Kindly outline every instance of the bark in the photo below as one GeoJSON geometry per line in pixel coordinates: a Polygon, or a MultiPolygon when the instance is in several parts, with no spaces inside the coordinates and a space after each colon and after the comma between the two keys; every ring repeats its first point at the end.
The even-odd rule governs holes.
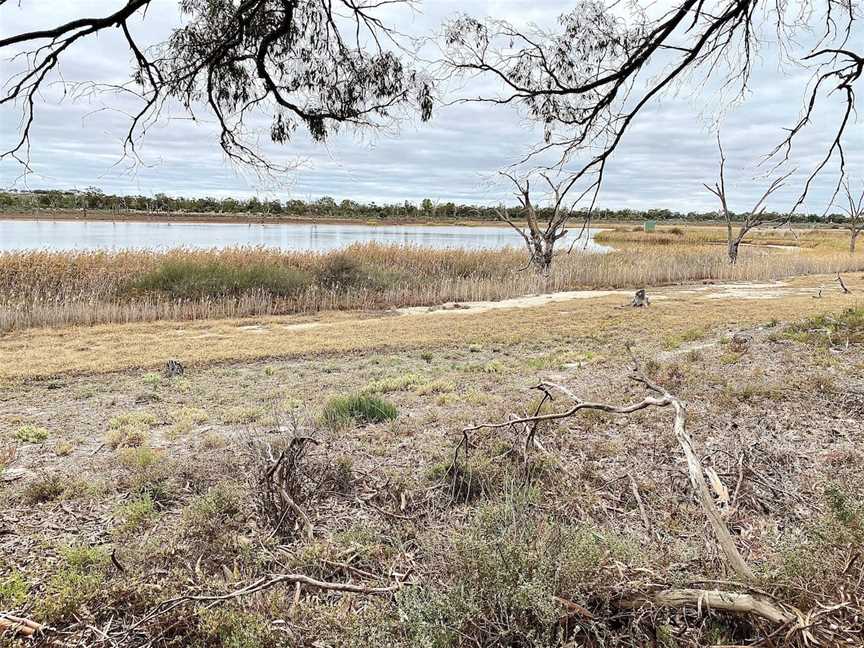
{"type": "Polygon", "coordinates": [[[620,601],[619,607],[633,609],[648,605],[672,608],[695,607],[699,609],[718,610],[735,613],[755,615],[779,626],[796,622],[797,617],[794,613],[782,608],[772,601],[765,598],[744,593],[728,592],[716,590],[682,589],[667,589],[620,601]]]}

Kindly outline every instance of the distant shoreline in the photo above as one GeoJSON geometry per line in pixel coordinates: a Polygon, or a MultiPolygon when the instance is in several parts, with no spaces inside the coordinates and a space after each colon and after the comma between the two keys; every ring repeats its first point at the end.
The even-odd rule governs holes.
{"type": "Polygon", "coordinates": [[[269,224],[273,225],[292,224],[318,224],[384,226],[402,225],[407,226],[418,225],[422,226],[509,227],[506,223],[493,220],[472,220],[468,219],[452,220],[409,219],[401,218],[373,219],[319,216],[301,216],[242,213],[236,214],[165,212],[126,212],[120,213],[101,210],[47,210],[11,211],[0,211],[0,220],[43,221],[101,222],[185,223],[254,224],[269,224]]]}

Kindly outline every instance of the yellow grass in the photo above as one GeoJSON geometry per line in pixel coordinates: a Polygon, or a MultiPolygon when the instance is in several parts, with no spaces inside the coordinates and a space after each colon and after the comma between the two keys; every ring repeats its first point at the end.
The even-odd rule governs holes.
{"type": "MultiPolygon", "coordinates": [[[[827,230],[766,230],[753,234],[757,244],[742,251],[739,263],[730,267],[725,256],[721,227],[662,228],[653,235],[622,228],[602,233],[598,239],[615,247],[617,251],[603,255],[576,252],[558,257],[551,277],[539,277],[530,270],[522,270],[526,256],[522,250],[481,251],[443,250],[370,244],[355,245],[336,253],[286,253],[254,247],[211,251],[176,250],[164,253],[143,251],[68,253],[34,252],[0,254],[0,331],[46,326],[245,317],[353,309],[383,309],[461,301],[498,300],[521,295],[586,288],[635,288],[704,281],[761,281],[808,274],[824,274],[864,269],[864,250],[853,257],[846,253],[844,233],[827,230]],[[190,281],[204,281],[210,274],[219,274],[217,285],[205,285],[203,294],[185,294],[163,289],[164,269],[194,275],[190,281]],[[801,245],[794,249],[765,248],[765,244],[801,245]],[[243,275],[251,269],[258,271],[252,278],[243,275]]],[[[179,291],[189,287],[181,275],[179,291]]]]}
{"type": "MultiPolygon", "coordinates": [[[[795,279],[788,284],[796,289],[782,298],[773,298],[770,290],[761,298],[726,297],[722,287],[712,287],[713,293],[670,288],[651,291],[656,301],[648,310],[622,307],[627,296],[618,294],[586,299],[572,299],[530,308],[506,308],[484,311],[441,311],[398,316],[379,316],[342,313],[325,314],[316,319],[305,316],[267,317],[254,320],[223,320],[186,323],[161,322],[17,331],[0,337],[0,381],[41,378],[67,373],[99,373],[133,368],[158,369],[171,357],[193,366],[215,362],[301,356],[423,349],[446,345],[537,343],[554,338],[604,335],[625,341],[642,339],[648,332],[676,337],[696,328],[711,330],[726,327],[735,329],[776,319],[787,320],[861,305],[860,297],[840,294],[830,275],[795,279]],[[813,293],[821,285],[827,286],[823,298],[814,300],[813,293]]],[[[847,283],[859,296],[864,290],[864,278],[849,275],[847,283]]]]}

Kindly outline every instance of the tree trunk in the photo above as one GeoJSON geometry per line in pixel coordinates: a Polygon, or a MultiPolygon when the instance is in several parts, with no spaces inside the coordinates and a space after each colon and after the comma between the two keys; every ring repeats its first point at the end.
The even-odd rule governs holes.
{"type": "Polygon", "coordinates": [[[857,237],[861,230],[852,230],[850,238],[850,255],[855,255],[856,243],[857,237]]]}
{"type": "Polygon", "coordinates": [[[737,239],[730,239],[728,245],[728,255],[730,263],[734,265],[737,263],[739,248],[741,240],[737,239]]]}

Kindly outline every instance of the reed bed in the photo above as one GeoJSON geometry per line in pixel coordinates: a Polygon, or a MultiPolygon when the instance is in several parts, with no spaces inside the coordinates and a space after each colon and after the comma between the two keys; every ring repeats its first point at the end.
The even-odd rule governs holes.
{"type": "Polygon", "coordinates": [[[722,246],[680,242],[665,243],[633,236],[617,251],[606,254],[576,253],[560,256],[550,277],[541,277],[524,268],[523,250],[471,251],[359,244],[331,253],[285,252],[262,248],[233,248],[218,250],[125,251],[68,253],[39,251],[0,254],[0,331],[37,327],[254,316],[352,309],[382,309],[439,304],[452,301],[497,300],[529,294],[578,289],[629,288],[704,281],[747,281],[774,280],[794,275],[831,273],[864,269],[864,253],[853,256],[833,250],[833,246],[789,252],[753,247],[744,251],[737,265],[729,266],[722,246]]]}

